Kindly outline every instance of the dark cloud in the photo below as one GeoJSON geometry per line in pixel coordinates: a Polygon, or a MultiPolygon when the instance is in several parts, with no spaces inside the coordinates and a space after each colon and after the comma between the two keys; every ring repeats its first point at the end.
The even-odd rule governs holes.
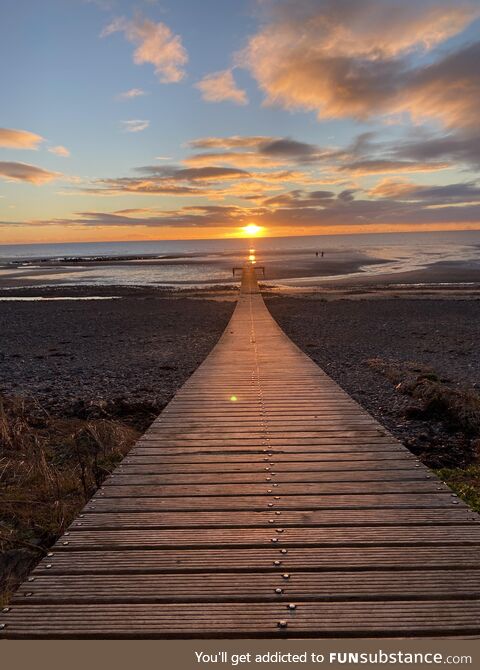
{"type": "Polygon", "coordinates": [[[450,164],[443,162],[421,162],[410,160],[372,159],[368,159],[350,162],[347,162],[339,167],[339,171],[348,172],[357,175],[379,174],[405,172],[424,172],[440,170],[447,168],[450,164]]]}
{"type": "Polygon", "coordinates": [[[61,177],[60,173],[49,171],[39,167],[25,163],[0,161],[0,176],[10,180],[26,182],[32,183],[38,185],[52,181],[61,177]]]}
{"type": "Polygon", "coordinates": [[[186,181],[209,180],[213,181],[218,180],[240,178],[249,176],[249,173],[244,170],[233,168],[214,166],[210,166],[195,168],[180,168],[169,166],[142,166],[134,169],[148,175],[160,177],[170,181],[186,181]]]}

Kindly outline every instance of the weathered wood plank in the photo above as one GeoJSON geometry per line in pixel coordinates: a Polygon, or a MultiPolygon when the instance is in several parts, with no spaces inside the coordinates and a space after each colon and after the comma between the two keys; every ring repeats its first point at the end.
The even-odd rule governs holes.
{"type": "Polygon", "coordinates": [[[195,604],[140,604],[110,605],[106,604],[72,605],[13,605],[5,620],[11,638],[65,637],[86,638],[102,637],[123,638],[186,637],[269,637],[289,634],[295,636],[374,636],[378,637],[413,636],[434,636],[476,634],[480,632],[480,602],[460,600],[414,601],[407,600],[387,602],[350,602],[320,603],[301,602],[291,611],[285,603],[249,603],[248,608],[242,603],[195,604]]]}

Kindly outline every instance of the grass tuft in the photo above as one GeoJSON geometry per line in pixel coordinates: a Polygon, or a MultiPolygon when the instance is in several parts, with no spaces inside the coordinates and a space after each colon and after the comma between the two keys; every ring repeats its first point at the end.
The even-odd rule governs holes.
{"type": "Polygon", "coordinates": [[[85,420],[76,418],[62,419],[52,417],[34,401],[22,398],[0,397],[0,572],[2,576],[0,601],[6,602],[10,593],[65,529],[106,477],[138,438],[139,433],[129,426],[106,419],[85,420]]]}

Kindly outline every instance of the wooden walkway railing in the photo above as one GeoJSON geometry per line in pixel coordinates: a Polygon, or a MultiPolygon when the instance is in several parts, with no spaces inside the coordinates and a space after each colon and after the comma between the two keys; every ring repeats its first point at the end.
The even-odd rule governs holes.
{"type": "Polygon", "coordinates": [[[219,343],[16,593],[9,608],[0,617],[4,635],[11,638],[135,638],[198,637],[467,636],[480,634],[480,527],[477,516],[289,340],[270,316],[262,300],[252,268],[245,269],[237,308],[219,343]]]}

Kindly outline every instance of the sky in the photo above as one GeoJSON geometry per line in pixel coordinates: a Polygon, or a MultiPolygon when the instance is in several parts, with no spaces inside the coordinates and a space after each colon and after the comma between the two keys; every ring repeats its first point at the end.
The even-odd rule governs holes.
{"type": "Polygon", "coordinates": [[[183,0],[2,0],[0,8],[0,244],[21,243],[235,237],[249,224],[258,225],[263,236],[480,229],[480,123],[480,0],[183,0]]]}

